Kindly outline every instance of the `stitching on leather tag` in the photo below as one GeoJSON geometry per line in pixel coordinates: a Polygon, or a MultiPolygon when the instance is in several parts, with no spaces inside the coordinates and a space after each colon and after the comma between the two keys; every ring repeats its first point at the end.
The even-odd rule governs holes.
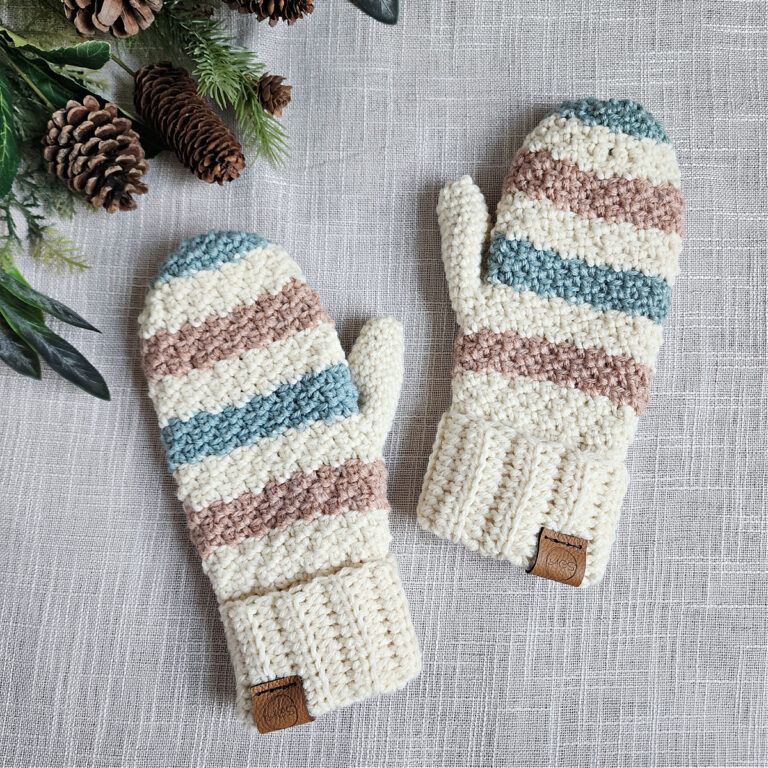
{"type": "Polygon", "coordinates": [[[578,587],[582,582],[585,572],[588,541],[582,538],[562,533],[543,527],[539,536],[539,543],[537,557],[535,563],[528,573],[565,584],[578,587]]]}
{"type": "Polygon", "coordinates": [[[254,722],[260,733],[264,734],[298,725],[307,724],[315,719],[308,714],[302,680],[300,676],[291,676],[278,679],[250,687],[254,722]]]}

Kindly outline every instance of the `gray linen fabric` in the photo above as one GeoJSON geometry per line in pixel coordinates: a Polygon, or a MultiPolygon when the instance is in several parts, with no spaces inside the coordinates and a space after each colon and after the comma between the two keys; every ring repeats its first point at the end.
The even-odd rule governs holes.
{"type": "Polygon", "coordinates": [[[768,4],[761,0],[503,0],[405,0],[398,27],[377,25],[343,0],[320,0],[309,20],[272,29],[235,14],[233,28],[295,87],[285,118],[293,137],[293,160],[281,171],[259,163],[226,188],[206,187],[167,157],[152,162],[149,194],[130,215],[81,214],[70,231],[94,267],[81,277],[60,279],[25,262],[21,266],[33,284],[62,298],[102,329],[101,336],[70,330],[66,333],[104,372],[114,395],[110,404],[91,399],[48,373],[42,383],[27,381],[0,367],[0,764],[7,766],[559,766],[768,765],[768,407],[766,254],[768,67],[768,4]],[[365,318],[390,311],[405,323],[406,361],[403,395],[388,447],[394,544],[424,656],[424,673],[402,692],[338,711],[308,726],[264,737],[246,730],[232,716],[234,685],[213,595],[187,537],[184,516],[164,467],[158,432],[140,371],[136,324],[147,281],[180,240],[214,227],[256,231],[286,246],[318,289],[348,346],[365,318]],[[527,131],[560,99],[579,96],[627,97],[642,101],[664,124],[676,143],[688,205],[682,267],[648,408],[628,458],[631,480],[608,573],[601,585],[582,592],[546,582],[433,537],[416,528],[415,507],[438,418],[448,405],[454,319],[441,266],[435,206],[439,186],[465,173],[473,174],[495,207],[505,170],[527,131]]]}

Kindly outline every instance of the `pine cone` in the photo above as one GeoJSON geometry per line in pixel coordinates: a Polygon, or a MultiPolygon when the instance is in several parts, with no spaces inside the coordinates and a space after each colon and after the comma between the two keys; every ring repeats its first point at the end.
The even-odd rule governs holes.
{"type": "Polygon", "coordinates": [[[283,109],[291,101],[291,92],[292,86],[282,85],[285,78],[281,76],[265,74],[260,77],[258,84],[258,97],[262,108],[272,115],[281,118],[283,109]]]}
{"type": "Polygon", "coordinates": [[[135,79],[134,104],[142,117],[160,134],[182,163],[201,179],[209,183],[216,182],[220,184],[237,178],[246,164],[241,145],[213,108],[199,94],[195,82],[185,70],[175,68],[167,61],[145,66],[137,72],[135,79]]]}
{"type": "Polygon", "coordinates": [[[92,37],[96,31],[105,32],[109,31],[117,38],[129,37],[149,27],[154,20],[154,14],[161,10],[164,0],[63,0],[65,16],[73,23],[80,34],[87,37],[92,37]]]}
{"type": "Polygon", "coordinates": [[[66,107],[54,112],[47,125],[47,133],[43,140],[43,154],[50,172],[62,179],[72,191],[83,194],[95,208],[103,207],[110,213],[120,210],[131,210],[137,207],[132,195],[146,194],[148,186],[139,180],[146,172],[148,166],[144,160],[144,151],[129,119],[119,116],[117,107],[111,103],[101,106],[97,98],[88,94],[82,103],[72,100],[68,101],[66,107]]]}
{"type": "Polygon", "coordinates": [[[290,25],[314,11],[314,0],[225,0],[231,8],[238,10],[242,13],[255,13],[259,22],[269,18],[269,25],[274,26],[283,18],[290,25]]]}

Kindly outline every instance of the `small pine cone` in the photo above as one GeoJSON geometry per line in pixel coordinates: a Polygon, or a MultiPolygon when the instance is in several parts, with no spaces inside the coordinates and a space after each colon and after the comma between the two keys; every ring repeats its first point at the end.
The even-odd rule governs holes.
{"type": "Polygon", "coordinates": [[[291,101],[291,92],[292,86],[283,85],[284,77],[280,76],[265,74],[260,77],[258,84],[258,97],[262,108],[272,115],[281,118],[283,109],[291,101]]]}
{"type": "Polygon", "coordinates": [[[164,0],[63,0],[65,16],[73,23],[80,34],[90,38],[97,32],[111,32],[114,37],[123,38],[132,36],[149,27],[154,22],[154,14],[161,10],[164,0]]]}
{"type": "Polygon", "coordinates": [[[289,25],[293,24],[298,20],[311,13],[314,9],[314,0],[225,0],[231,8],[238,10],[242,13],[255,13],[259,22],[269,18],[269,25],[274,26],[282,19],[287,21],[289,25]]]}
{"type": "Polygon", "coordinates": [[[209,183],[216,182],[220,184],[236,179],[246,163],[240,143],[215,111],[199,94],[195,82],[185,70],[173,67],[168,61],[145,66],[136,73],[135,81],[134,102],[137,110],[164,140],[168,147],[172,149],[182,163],[201,179],[209,183]]]}
{"type": "Polygon", "coordinates": [[[147,171],[143,148],[130,120],[119,115],[117,107],[109,102],[102,107],[97,98],[88,94],[82,103],[72,100],[68,101],[66,107],[54,112],[47,125],[47,132],[43,140],[43,154],[50,172],[62,180],[73,191],[84,195],[94,208],[104,207],[110,213],[120,210],[131,210],[137,207],[132,195],[145,194],[149,189],[140,179],[147,171]]]}

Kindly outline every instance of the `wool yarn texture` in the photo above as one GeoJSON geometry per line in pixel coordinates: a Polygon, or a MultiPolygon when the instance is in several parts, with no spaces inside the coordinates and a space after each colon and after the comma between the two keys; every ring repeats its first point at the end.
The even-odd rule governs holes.
{"type": "Polygon", "coordinates": [[[545,528],[586,539],[587,551],[583,587],[601,579],[606,567],[628,478],[624,463],[639,417],[646,405],[682,244],[684,206],[675,152],[664,129],[643,106],[630,101],[589,99],[562,103],[527,136],[507,175],[493,228],[482,193],[467,176],[441,190],[437,211],[450,296],[460,329],[455,345],[451,408],[441,419],[417,509],[421,527],[480,552],[530,569],[535,561],[539,532],[545,528]]]}
{"type": "Polygon", "coordinates": [[[402,328],[391,316],[370,320],[362,329],[348,361],[317,293],[306,284],[299,268],[284,249],[254,234],[215,231],[183,243],[162,267],[150,287],[139,323],[144,368],[167,456],[186,513],[190,535],[215,590],[236,676],[238,715],[250,723],[250,687],[293,675],[301,676],[309,715],[315,716],[373,695],[397,690],[420,671],[420,655],[397,569],[389,550],[388,506],[382,449],[394,415],[402,379],[402,328]]]}

